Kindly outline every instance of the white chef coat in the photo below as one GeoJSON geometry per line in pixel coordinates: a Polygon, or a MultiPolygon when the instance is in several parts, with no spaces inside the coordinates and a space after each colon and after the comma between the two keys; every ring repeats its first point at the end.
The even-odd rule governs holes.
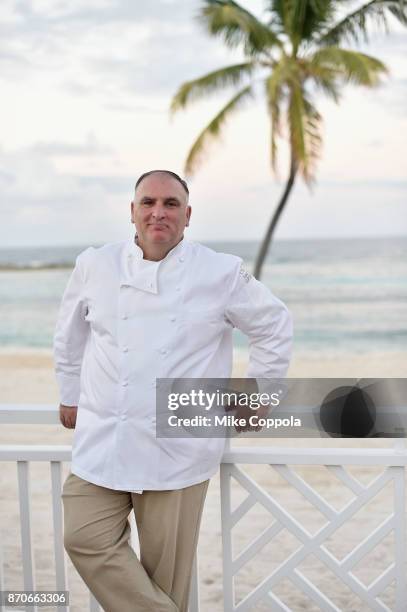
{"type": "Polygon", "coordinates": [[[201,482],[211,477],[219,467],[225,443],[223,438],[157,438],[155,430],[155,398],[157,378],[230,378],[232,366],[232,331],[235,326],[249,337],[250,358],[247,376],[258,378],[285,377],[291,353],[292,323],[288,309],[266,287],[244,271],[239,257],[216,252],[202,245],[182,239],[160,262],[144,261],[142,251],[132,238],[126,241],[87,249],[79,255],[62,299],[54,336],[54,359],[61,404],[78,407],[73,443],[71,472],[95,484],[113,489],[129,491],[180,489],[201,482]]]}

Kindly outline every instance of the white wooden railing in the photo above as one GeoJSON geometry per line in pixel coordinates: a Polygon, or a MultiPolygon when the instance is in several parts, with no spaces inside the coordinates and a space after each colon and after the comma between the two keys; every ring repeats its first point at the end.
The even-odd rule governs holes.
{"type": "MultiPolygon", "coordinates": [[[[342,448],[338,449],[316,448],[228,448],[223,457],[221,468],[221,509],[222,527],[224,608],[225,612],[247,612],[261,602],[273,610],[287,612],[291,610],[276,594],[276,588],[281,581],[288,579],[323,611],[341,612],[333,601],[302,573],[299,567],[304,559],[312,553],[345,585],[358,596],[364,606],[364,610],[405,612],[407,599],[405,472],[407,464],[407,450],[403,440],[396,439],[392,448],[342,448]],[[359,544],[340,561],[323,545],[327,540],[391,481],[393,485],[392,512],[359,544]],[[266,492],[240,465],[267,464],[292,486],[325,517],[326,521],[315,534],[311,534],[271,494],[266,492]],[[237,573],[283,530],[288,530],[302,545],[237,603],[235,594],[235,578],[237,573]],[[308,483],[293,470],[292,466],[326,466],[352,494],[352,499],[340,510],[336,510],[308,483]],[[390,531],[394,532],[394,561],[374,580],[367,586],[352,573],[353,569],[390,531]],[[237,556],[233,558],[232,531],[257,502],[270,513],[270,525],[237,556]],[[376,466],[381,472],[367,487],[347,471],[346,466],[376,466]],[[248,494],[236,509],[232,510],[231,495],[233,478],[248,494]],[[396,585],[394,607],[390,608],[380,599],[380,595],[393,581],[396,585]]],[[[2,445],[0,449],[0,462],[17,462],[22,560],[22,589],[35,591],[35,574],[33,549],[30,483],[30,462],[49,462],[51,475],[55,572],[55,590],[68,590],[62,523],[62,464],[71,460],[71,447],[65,446],[2,445]]],[[[60,424],[58,412],[54,406],[17,405],[0,405],[0,424],[60,424]]],[[[199,612],[199,580],[197,566],[195,561],[190,602],[190,612],[199,612]]],[[[0,541],[0,590],[5,590],[1,545],[0,541]]],[[[91,612],[101,611],[93,596],[89,593],[89,608],[91,612]]],[[[132,545],[137,549],[135,522],[132,512],[132,545]]],[[[26,607],[27,612],[37,612],[36,607],[26,607]]],[[[69,607],[61,607],[61,612],[67,612],[69,607]]],[[[5,530],[8,526],[3,524],[0,529],[5,530]]]]}
{"type": "Polygon", "coordinates": [[[308,555],[313,554],[344,584],[360,598],[366,609],[382,612],[391,610],[378,597],[394,580],[396,584],[394,611],[405,612],[407,606],[405,469],[407,464],[407,452],[402,441],[398,440],[394,448],[368,449],[343,448],[339,449],[286,449],[282,448],[234,450],[227,452],[221,467],[221,494],[223,553],[224,609],[228,612],[247,612],[260,602],[269,602],[272,611],[286,612],[290,610],[273,591],[280,581],[288,579],[323,611],[341,612],[339,607],[297,568],[308,555]],[[328,551],[324,544],[345,522],[349,520],[383,488],[393,481],[393,512],[359,544],[340,561],[328,551]],[[316,533],[311,535],[299,522],[236,464],[266,464],[275,470],[325,517],[326,521],[316,533]],[[303,544],[236,605],[234,592],[234,576],[246,564],[283,529],[287,530],[303,544]],[[339,511],[335,510],[319,493],[297,474],[289,465],[325,465],[352,493],[352,499],[339,511]],[[232,530],[245,515],[256,503],[260,504],[276,519],[234,559],[232,555],[232,530]],[[394,531],[394,561],[367,587],[352,572],[353,567],[359,562],[392,530],[394,531]],[[346,470],[346,466],[377,466],[382,472],[367,486],[362,484],[346,470]],[[231,482],[234,478],[247,492],[247,497],[232,512],[231,503],[231,482]]]}

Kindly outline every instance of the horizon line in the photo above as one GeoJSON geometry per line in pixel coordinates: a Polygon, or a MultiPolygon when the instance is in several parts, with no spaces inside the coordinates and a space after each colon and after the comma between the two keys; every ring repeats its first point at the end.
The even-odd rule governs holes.
{"type": "MultiPolygon", "coordinates": [[[[323,237],[319,236],[293,237],[277,238],[270,243],[272,244],[290,242],[308,242],[315,241],[328,242],[332,241],[361,240],[407,239],[407,234],[388,234],[384,235],[362,235],[340,236],[327,236],[323,237]]],[[[0,252],[8,249],[51,248],[58,248],[83,247],[91,242],[82,242],[78,243],[74,242],[73,243],[47,244],[48,243],[38,244],[17,244],[5,246],[0,245],[0,252]]],[[[232,238],[200,239],[189,239],[187,236],[186,239],[192,242],[211,243],[260,243],[262,238],[257,239],[253,238],[232,238]]],[[[107,240],[100,242],[93,243],[97,246],[102,246],[109,243],[120,242],[123,240],[107,240]]]]}

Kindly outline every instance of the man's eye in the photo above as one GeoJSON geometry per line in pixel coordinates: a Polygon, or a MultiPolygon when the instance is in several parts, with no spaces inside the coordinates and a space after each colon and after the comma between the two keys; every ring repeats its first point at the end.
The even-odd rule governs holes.
{"type": "Polygon", "coordinates": [[[174,202],[167,202],[167,206],[174,207],[176,206],[176,203],[174,202]]]}

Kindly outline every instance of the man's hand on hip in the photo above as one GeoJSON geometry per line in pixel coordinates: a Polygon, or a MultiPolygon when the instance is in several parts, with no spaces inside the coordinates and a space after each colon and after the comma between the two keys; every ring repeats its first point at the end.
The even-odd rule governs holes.
{"type": "Polygon", "coordinates": [[[77,413],[77,406],[66,406],[60,403],[59,409],[60,421],[64,427],[69,428],[75,428],[77,413]]]}
{"type": "Polygon", "coordinates": [[[232,404],[225,408],[225,412],[235,411],[235,415],[236,422],[234,426],[236,431],[239,433],[247,431],[262,431],[262,426],[258,425],[250,424],[250,417],[256,417],[259,419],[267,417],[270,413],[273,407],[269,405],[261,405],[259,408],[253,409],[246,405],[242,406],[232,404]]]}

